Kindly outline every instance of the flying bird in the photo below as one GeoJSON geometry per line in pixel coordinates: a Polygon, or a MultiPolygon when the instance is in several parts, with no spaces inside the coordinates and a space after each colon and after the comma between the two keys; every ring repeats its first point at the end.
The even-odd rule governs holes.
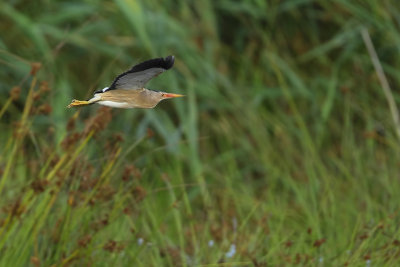
{"type": "Polygon", "coordinates": [[[129,70],[117,76],[111,85],[95,92],[93,97],[87,101],[73,100],[67,107],[71,107],[82,106],[96,103],[107,106],[118,108],[153,108],[162,100],[170,98],[181,97],[184,95],[170,93],[148,89],[144,87],[148,81],[169,69],[173,66],[175,60],[174,56],[169,56],[165,58],[158,58],[145,61],[134,66],[129,70]]]}

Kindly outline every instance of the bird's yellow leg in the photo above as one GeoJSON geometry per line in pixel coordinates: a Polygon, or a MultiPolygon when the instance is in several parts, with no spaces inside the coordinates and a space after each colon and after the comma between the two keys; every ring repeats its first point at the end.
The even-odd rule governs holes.
{"type": "Polygon", "coordinates": [[[88,101],[84,101],[76,100],[74,99],[67,107],[69,108],[79,106],[87,105],[92,104],[88,101]]]}
{"type": "Polygon", "coordinates": [[[101,100],[101,95],[100,97],[97,93],[96,95],[87,101],[73,100],[72,101],[67,107],[69,108],[78,106],[82,106],[92,104],[97,102],[101,100]]]}

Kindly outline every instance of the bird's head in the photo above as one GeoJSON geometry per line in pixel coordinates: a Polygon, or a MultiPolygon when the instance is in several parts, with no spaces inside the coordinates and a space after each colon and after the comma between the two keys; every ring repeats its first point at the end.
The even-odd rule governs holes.
{"type": "Polygon", "coordinates": [[[180,97],[182,97],[185,95],[169,93],[161,91],[158,91],[147,89],[146,88],[144,92],[143,90],[142,98],[142,102],[145,103],[147,104],[145,105],[152,107],[156,106],[159,102],[165,99],[180,97]]]}
{"type": "Polygon", "coordinates": [[[158,103],[163,100],[166,99],[179,97],[183,97],[185,95],[169,93],[161,91],[156,91],[150,90],[151,98],[152,98],[154,102],[158,103]]]}

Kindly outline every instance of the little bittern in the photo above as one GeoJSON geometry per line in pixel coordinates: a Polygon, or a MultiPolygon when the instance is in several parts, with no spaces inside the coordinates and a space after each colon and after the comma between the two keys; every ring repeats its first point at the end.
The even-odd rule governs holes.
{"type": "Polygon", "coordinates": [[[96,103],[107,106],[119,108],[154,108],[161,100],[171,98],[184,96],[182,95],[163,92],[144,88],[147,82],[154,77],[171,68],[174,63],[174,56],[167,56],[169,57],[152,59],[141,63],[134,66],[129,70],[116,77],[111,86],[95,92],[93,97],[86,101],[72,100],[68,107],[82,106],[96,103]]]}

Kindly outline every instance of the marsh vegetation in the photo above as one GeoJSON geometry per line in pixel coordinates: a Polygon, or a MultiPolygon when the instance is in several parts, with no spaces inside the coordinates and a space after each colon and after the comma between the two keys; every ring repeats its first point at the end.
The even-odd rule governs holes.
{"type": "Polygon", "coordinates": [[[200,1],[117,0],[113,1],[0,1],[0,262],[1,266],[287,266],[299,264],[305,266],[394,266],[400,262],[399,210],[400,168],[399,140],[389,106],[361,33],[364,29],[371,39],[392,91],[394,101],[399,102],[398,92],[400,59],[399,6],[396,1],[322,1],[315,0],[262,1],[204,0],[200,1]],[[151,82],[148,87],[183,94],[187,97],[163,102],[155,110],[134,109],[130,110],[112,109],[93,105],[82,109],[65,109],[73,98],[83,99],[109,84],[115,76],[140,61],[171,54],[176,55],[175,67],[151,82]]]}

